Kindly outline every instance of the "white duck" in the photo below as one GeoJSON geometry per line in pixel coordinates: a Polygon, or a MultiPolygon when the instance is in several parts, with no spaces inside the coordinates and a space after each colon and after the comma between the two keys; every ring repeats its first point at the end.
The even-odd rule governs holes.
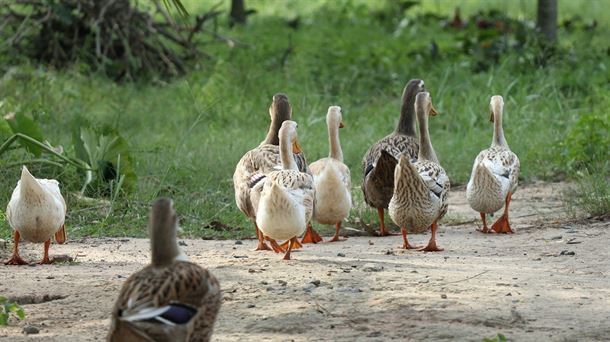
{"type": "Polygon", "coordinates": [[[288,246],[284,259],[289,261],[292,248],[299,245],[297,237],[304,233],[312,217],[313,212],[315,191],[313,177],[307,173],[299,171],[297,164],[292,155],[292,145],[297,141],[297,122],[286,120],[279,131],[279,139],[280,155],[282,166],[281,170],[271,172],[253,188],[251,193],[253,206],[256,210],[256,223],[264,235],[275,240],[287,240],[288,246]]]}
{"type": "Polygon", "coordinates": [[[324,224],[335,224],[336,232],[330,242],[339,241],[339,236],[342,220],[348,216],[352,205],[351,194],[351,185],[350,170],[343,162],[343,155],[340,143],[339,134],[339,129],[344,127],[342,116],[341,107],[337,106],[331,106],[328,110],[326,119],[328,131],[330,151],[329,157],[321,159],[313,163],[309,166],[314,177],[315,191],[315,207],[314,216],[317,222],[324,224]]]}
{"type": "Polygon", "coordinates": [[[503,105],[503,98],[497,95],[492,97],[490,102],[491,114],[490,121],[494,123],[494,129],[491,147],[480,152],[475,160],[469,182],[467,186],[467,199],[471,207],[480,213],[483,223],[482,233],[490,232],[487,226],[485,215],[493,213],[505,206],[503,215],[493,224],[491,229],[497,233],[513,233],[508,220],[508,210],[512,195],[517,189],[520,164],[518,157],[510,149],[505,139],[502,125],[503,105]]]}
{"type": "Polygon", "coordinates": [[[421,92],[416,95],[415,108],[419,124],[420,138],[420,147],[417,161],[412,164],[406,155],[401,155],[395,171],[394,192],[389,205],[389,212],[392,219],[401,229],[403,237],[403,249],[417,248],[410,245],[407,238],[407,226],[413,232],[422,232],[430,227],[432,233],[428,245],[421,251],[443,251],[436,244],[436,238],[437,222],[446,214],[448,207],[448,193],[450,186],[449,178],[440,164],[430,141],[428,129],[428,116],[437,114],[432,106],[430,94],[426,92],[421,92]]]}
{"type": "Polygon", "coordinates": [[[33,177],[25,166],[23,166],[21,176],[7,206],[6,215],[8,221],[14,232],[14,248],[12,257],[4,264],[13,265],[19,265],[28,264],[19,256],[18,247],[20,239],[36,243],[44,243],[44,255],[39,264],[47,264],[51,263],[48,252],[53,235],[57,243],[63,244],[66,239],[64,224],[67,207],[64,199],[60,191],[58,181],[53,179],[37,179],[33,177]]]}

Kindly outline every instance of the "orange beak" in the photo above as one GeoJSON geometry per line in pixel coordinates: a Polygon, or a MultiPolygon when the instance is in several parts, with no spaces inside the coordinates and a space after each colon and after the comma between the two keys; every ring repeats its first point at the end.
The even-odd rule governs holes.
{"type": "Polygon", "coordinates": [[[65,225],[62,225],[60,229],[55,233],[55,239],[58,244],[62,244],[66,242],[67,237],[65,229],[65,225]]]}
{"type": "Polygon", "coordinates": [[[342,120],[339,125],[339,128],[344,128],[345,126],[344,122],[342,120]]]}
{"type": "Polygon", "coordinates": [[[432,104],[431,105],[429,115],[431,116],[435,116],[439,114],[437,110],[436,110],[432,104]]]}
{"type": "Polygon", "coordinates": [[[298,140],[295,140],[292,145],[293,149],[293,153],[296,154],[297,154],[301,153],[301,149],[297,141],[298,140]]]}

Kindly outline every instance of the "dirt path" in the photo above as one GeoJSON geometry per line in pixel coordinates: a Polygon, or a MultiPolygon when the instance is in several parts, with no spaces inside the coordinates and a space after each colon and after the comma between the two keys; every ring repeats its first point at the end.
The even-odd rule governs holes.
{"type": "MultiPolygon", "coordinates": [[[[566,223],[556,184],[537,184],[522,188],[513,198],[513,227],[518,233],[511,236],[490,236],[475,232],[477,214],[468,208],[463,190],[452,192],[449,218],[441,225],[438,242],[445,252],[427,254],[399,249],[400,237],[351,237],[346,242],[308,246],[293,255],[295,259],[286,263],[273,253],[252,252],[254,242],[183,240],[186,252],[194,262],[207,266],[219,279],[224,292],[224,301],[215,331],[215,341],[336,341],[435,340],[478,341],[501,333],[515,341],[582,341],[607,340],[610,335],[610,222],[566,223]]],[[[0,294],[24,302],[40,302],[23,306],[27,314],[26,322],[11,321],[9,327],[0,327],[0,340],[91,341],[104,339],[109,322],[108,313],[125,278],[148,262],[148,241],[141,239],[86,239],[61,246],[52,245],[51,254],[66,254],[77,257],[77,263],[50,266],[22,267],[0,266],[0,294]],[[35,325],[41,332],[27,338],[22,331],[25,325],[35,325]]],[[[24,245],[22,254],[28,261],[40,258],[42,245],[24,245]]],[[[429,234],[412,236],[411,242],[422,245],[428,241],[429,234]]],[[[4,260],[8,252],[5,247],[0,253],[4,260]]]]}

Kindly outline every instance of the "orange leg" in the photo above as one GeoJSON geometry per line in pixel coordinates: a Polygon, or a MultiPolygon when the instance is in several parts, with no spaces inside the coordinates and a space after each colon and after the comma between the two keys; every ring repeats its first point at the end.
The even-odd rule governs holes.
{"type": "Polygon", "coordinates": [[[342,222],[340,221],[335,224],[336,230],[335,235],[329,241],[329,242],[333,242],[342,241],[339,236],[339,234],[341,227],[342,222]]]}
{"type": "Polygon", "coordinates": [[[267,238],[269,241],[274,252],[277,253],[284,253],[286,250],[279,245],[276,241],[277,240],[267,238]]]}
{"type": "Polygon", "coordinates": [[[411,249],[422,248],[419,246],[414,246],[409,244],[407,237],[407,231],[406,227],[402,227],[401,230],[402,235],[403,239],[403,244],[402,248],[407,249],[411,249]]]}
{"type": "Polygon", "coordinates": [[[420,250],[420,251],[431,252],[439,251],[443,251],[444,249],[437,247],[436,242],[436,237],[437,223],[438,222],[434,221],[431,226],[431,228],[432,234],[428,244],[425,248],[421,249],[420,250]]]}
{"type": "Polygon", "coordinates": [[[294,237],[287,241],[288,242],[289,242],[287,251],[283,258],[285,260],[290,260],[291,258],[291,253],[294,244],[298,243],[298,239],[295,237],[294,237]]]}
{"type": "Polygon", "coordinates": [[[480,214],[483,224],[483,228],[481,229],[477,229],[477,231],[479,231],[483,233],[488,233],[492,232],[488,229],[486,221],[486,214],[482,212],[480,214]]]}
{"type": "Polygon", "coordinates": [[[382,208],[377,208],[380,225],[380,231],[379,235],[383,237],[384,236],[394,235],[398,235],[399,234],[388,232],[386,230],[384,216],[384,209],[382,208]]]}
{"type": "Polygon", "coordinates": [[[310,223],[309,223],[307,227],[306,231],[301,241],[301,243],[305,244],[306,243],[317,243],[323,241],[323,240],[319,234],[313,229],[310,223]]]}
{"type": "Polygon", "coordinates": [[[49,248],[51,241],[49,238],[44,244],[44,254],[43,259],[38,263],[41,264],[51,264],[52,262],[49,258],[49,253],[48,255],[49,248]]]}
{"type": "Polygon", "coordinates": [[[260,251],[271,250],[264,241],[264,237],[263,234],[258,227],[255,221],[254,223],[256,232],[258,240],[258,245],[255,251],[260,251]]]}
{"type": "Polygon", "coordinates": [[[508,216],[509,204],[511,200],[512,194],[511,192],[508,192],[506,199],[504,212],[502,216],[493,224],[491,229],[497,233],[500,233],[511,234],[515,232],[511,229],[508,219],[508,216]]]}
{"type": "Polygon", "coordinates": [[[5,265],[24,265],[29,264],[23,260],[19,255],[18,251],[18,247],[20,238],[20,234],[16,229],[14,232],[14,244],[13,253],[11,258],[5,262],[5,265]]]}

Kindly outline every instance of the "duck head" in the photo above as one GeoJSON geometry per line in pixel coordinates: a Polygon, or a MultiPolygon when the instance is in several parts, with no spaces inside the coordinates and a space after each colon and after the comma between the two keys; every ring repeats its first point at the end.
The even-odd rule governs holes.
{"type": "Polygon", "coordinates": [[[295,121],[287,120],[283,122],[283,123],[279,131],[279,135],[280,141],[289,142],[292,146],[292,152],[296,154],[301,153],[301,149],[298,143],[297,129],[298,125],[295,121]]]}
{"type": "Polygon", "coordinates": [[[420,113],[426,115],[434,116],[438,115],[437,110],[433,106],[431,98],[430,93],[423,91],[425,92],[418,93],[416,97],[415,106],[416,111],[420,116],[420,113]]]}
{"type": "Polygon", "coordinates": [[[503,107],[504,103],[503,101],[503,97],[499,95],[496,95],[491,97],[490,104],[490,122],[494,122],[496,116],[498,116],[502,115],[503,107]]]}
{"type": "Polygon", "coordinates": [[[326,119],[327,123],[327,126],[333,128],[343,128],[346,126],[345,125],[342,119],[342,110],[340,106],[330,106],[328,110],[326,119]]]}

